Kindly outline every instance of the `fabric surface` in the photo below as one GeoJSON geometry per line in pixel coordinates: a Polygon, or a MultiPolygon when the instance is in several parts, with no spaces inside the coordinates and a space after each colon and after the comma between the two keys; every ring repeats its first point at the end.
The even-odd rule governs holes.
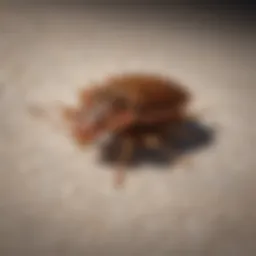
{"type": "Polygon", "coordinates": [[[62,255],[145,255],[149,256],[174,255],[226,255],[255,255],[256,210],[255,103],[255,34],[250,26],[245,27],[236,21],[236,17],[218,17],[202,12],[171,10],[163,15],[141,10],[107,10],[85,7],[39,7],[0,8],[0,113],[1,117],[0,130],[0,256],[29,255],[62,255]],[[132,168],[127,177],[125,188],[118,191],[113,188],[113,175],[110,167],[98,162],[98,147],[89,147],[82,151],[76,147],[60,123],[57,108],[58,104],[74,104],[78,89],[107,75],[128,71],[158,72],[176,78],[188,87],[194,95],[193,110],[200,112],[202,122],[216,129],[215,139],[209,146],[196,151],[191,151],[192,163],[159,166],[148,163],[132,168]],[[28,111],[31,106],[43,107],[52,113],[50,118],[36,118],[28,111]]]}

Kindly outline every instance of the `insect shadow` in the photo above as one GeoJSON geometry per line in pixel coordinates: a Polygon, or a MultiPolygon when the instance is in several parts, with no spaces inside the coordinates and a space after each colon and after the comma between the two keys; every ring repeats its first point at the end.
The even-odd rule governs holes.
{"type": "MultiPolygon", "coordinates": [[[[175,162],[175,160],[193,151],[198,150],[204,147],[208,146],[213,142],[215,137],[215,133],[213,129],[197,121],[191,121],[189,120],[184,123],[181,128],[185,136],[175,136],[172,131],[169,132],[167,137],[164,142],[161,146],[155,149],[150,149],[145,147],[139,146],[135,146],[132,157],[128,164],[128,165],[137,166],[145,163],[149,163],[155,165],[169,165],[175,162]]],[[[121,142],[117,137],[109,143],[101,148],[100,161],[106,164],[111,164],[118,163],[118,158],[120,154],[121,142]]]]}

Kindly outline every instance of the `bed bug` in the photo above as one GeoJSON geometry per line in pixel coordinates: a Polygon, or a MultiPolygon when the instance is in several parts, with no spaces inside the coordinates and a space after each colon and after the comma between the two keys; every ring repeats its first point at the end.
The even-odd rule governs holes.
{"type": "Polygon", "coordinates": [[[166,77],[160,75],[150,74],[128,73],[130,74],[121,74],[109,77],[98,84],[88,89],[81,90],[79,94],[79,104],[77,108],[65,108],[65,115],[71,125],[71,131],[76,141],[82,146],[91,143],[95,142],[104,135],[115,135],[121,137],[122,146],[120,152],[119,162],[120,168],[117,167],[116,184],[121,184],[124,178],[125,166],[129,161],[136,143],[141,143],[148,147],[159,147],[164,139],[166,133],[170,127],[181,124],[187,117],[188,106],[191,100],[191,95],[186,89],[177,82],[173,81],[166,77]]]}

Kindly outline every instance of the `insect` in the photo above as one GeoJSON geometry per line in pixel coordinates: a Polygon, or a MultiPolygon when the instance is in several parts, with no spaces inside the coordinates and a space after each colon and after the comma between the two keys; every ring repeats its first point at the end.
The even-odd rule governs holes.
{"type": "Polygon", "coordinates": [[[191,100],[191,95],[183,86],[163,76],[151,74],[128,73],[130,74],[121,74],[109,77],[97,85],[85,90],[81,90],[79,94],[79,103],[77,108],[65,108],[65,116],[69,122],[73,136],[80,145],[84,145],[95,142],[104,135],[113,135],[118,136],[121,140],[121,147],[116,177],[116,184],[121,184],[124,182],[125,166],[130,161],[135,145],[140,143],[148,147],[159,147],[164,140],[169,128],[181,124],[187,117],[188,106],[191,100]]]}

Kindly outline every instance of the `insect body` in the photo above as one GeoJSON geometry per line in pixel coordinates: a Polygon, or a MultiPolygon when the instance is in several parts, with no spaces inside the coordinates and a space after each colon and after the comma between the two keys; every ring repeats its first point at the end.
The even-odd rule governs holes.
{"type": "Polygon", "coordinates": [[[139,142],[144,144],[149,147],[156,147],[164,137],[166,132],[170,126],[178,124],[187,118],[187,107],[190,101],[190,94],[179,84],[161,76],[145,74],[124,74],[108,78],[96,87],[81,91],[80,95],[80,104],[77,109],[70,109],[66,112],[72,126],[72,131],[75,138],[81,145],[94,142],[104,134],[110,134],[119,136],[122,140],[122,149],[120,152],[120,164],[123,165],[128,161],[133,152],[134,145],[139,142]]]}

